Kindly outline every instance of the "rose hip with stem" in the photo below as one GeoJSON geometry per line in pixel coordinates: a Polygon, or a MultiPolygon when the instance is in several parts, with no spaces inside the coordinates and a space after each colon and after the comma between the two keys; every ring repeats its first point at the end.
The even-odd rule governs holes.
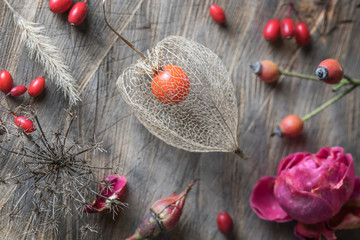
{"type": "Polygon", "coordinates": [[[276,40],[277,40],[280,35],[280,21],[277,19],[271,19],[266,25],[264,28],[263,33],[264,38],[268,41],[272,42],[276,40]]]}
{"type": "Polygon", "coordinates": [[[294,21],[290,18],[286,18],[281,21],[281,26],[280,28],[282,37],[286,39],[291,39],[294,35],[295,30],[295,26],[294,21]]]}
{"type": "Polygon", "coordinates": [[[49,5],[51,11],[55,13],[62,13],[66,11],[70,8],[72,4],[72,0],[50,0],[49,5]]]}
{"type": "Polygon", "coordinates": [[[77,2],[71,9],[68,16],[68,20],[71,25],[75,25],[77,26],[81,24],[85,19],[87,14],[87,4],[86,6],[87,0],[83,1],[85,2],[77,2]]]}
{"type": "Polygon", "coordinates": [[[3,69],[0,73],[0,91],[5,92],[3,93],[8,93],[11,89],[13,85],[13,79],[11,75],[8,71],[4,70],[3,69]]]}
{"type": "MultiPolygon", "coordinates": [[[[311,118],[352,91],[358,86],[360,85],[360,79],[354,79],[344,75],[342,67],[336,60],[332,59],[327,59],[322,62],[319,65],[321,71],[327,71],[324,75],[328,74],[326,80],[330,80],[330,83],[335,82],[340,83],[334,87],[332,91],[336,91],[345,85],[352,85],[352,87],[340,93],[317,108],[308,114],[301,118],[291,115],[283,119],[281,123],[277,128],[271,135],[272,136],[276,135],[288,137],[294,137],[300,135],[303,127],[303,123],[311,118]],[[344,76],[343,80],[338,76],[344,76]],[[325,70],[322,68],[326,68],[325,70]]],[[[304,79],[319,81],[318,77],[310,75],[284,71],[279,70],[280,75],[282,75],[301,78],[304,79]]],[[[323,77],[323,75],[318,73],[317,75],[323,77]]]]}
{"type": "Polygon", "coordinates": [[[21,85],[13,87],[10,91],[10,95],[14,97],[17,97],[23,95],[27,90],[27,88],[25,86],[21,85]]]}
{"type": "Polygon", "coordinates": [[[26,133],[30,133],[36,130],[34,126],[33,121],[32,121],[26,117],[22,116],[17,116],[14,121],[15,125],[22,128],[26,133]]]}
{"type": "Polygon", "coordinates": [[[307,26],[305,23],[299,22],[301,23],[296,24],[295,29],[295,37],[296,41],[299,46],[304,46],[309,44],[310,42],[310,34],[307,26]]]}
{"type": "Polygon", "coordinates": [[[45,79],[43,77],[39,77],[32,81],[29,87],[28,92],[31,97],[36,97],[40,95],[43,91],[45,87],[45,79]]]}

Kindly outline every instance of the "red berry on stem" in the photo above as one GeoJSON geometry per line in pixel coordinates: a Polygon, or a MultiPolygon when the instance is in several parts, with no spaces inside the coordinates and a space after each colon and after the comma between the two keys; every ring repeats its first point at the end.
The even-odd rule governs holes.
{"type": "Polygon", "coordinates": [[[339,83],[344,76],[344,72],[343,68],[339,62],[337,60],[333,59],[327,59],[323,61],[318,65],[318,67],[315,73],[318,78],[326,83],[331,84],[335,84],[339,83]]]}
{"type": "Polygon", "coordinates": [[[29,87],[28,92],[31,97],[36,97],[40,95],[43,91],[45,87],[45,79],[43,77],[39,77],[32,81],[29,87]]]}
{"type": "Polygon", "coordinates": [[[83,1],[85,2],[79,2],[74,5],[71,9],[68,16],[68,20],[71,25],[75,25],[77,26],[81,24],[85,19],[87,14],[87,4],[86,6],[87,0],[83,1]]]}
{"type": "Polygon", "coordinates": [[[260,62],[256,62],[255,64],[251,65],[251,69],[252,68],[254,73],[263,81],[269,83],[274,82],[279,78],[280,72],[277,65],[273,62],[269,60],[264,60],[260,62]]]}
{"type": "Polygon", "coordinates": [[[211,15],[215,22],[222,24],[223,23],[226,21],[226,16],[224,11],[220,6],[213,4],[212,4],[209,9],[211,15]]]}
{"type": "Polygon", "coordinates": [[[12,89],[13,83],[13,79],[10,73],[5,70],[2,70],[0,73],[0,91],[5,92],[3,93],[7,93],[12,89]]]}
{"type": "Polygon", "coordinates": [[[233,222],[231,216],[226,212],[222,212],[218,214],[217,218],[217,222],[218,228],[223,234],[227,235],[231,233],[233,229],[233,222]]]}
{"type": "Polygon", "coordinates": [[[12,88],[10,92],[11,96],[16,97],[20,96],[26,92],[27,90],[27,88],[25,86],[21,85],[17,86],[16,86],[12,88]]]}
{"type": "Polygon", "coordinates": [[[152,79],[151,85],[153,94],[162,102],[166,104],[172,105],[177,104],[185,100],[185,99],[189,93],[190,89],[190,82],[188,77],[184,71],[179,67],[175,65],[167,65],[163,67],[163,70],[158,72],[152,79]]]}
{"type": "Polygon", "coordinates": [[[263,31],[263,35],[266,40],[271,42],[277,40],[280,35],[280,21],[277,19],[271,19],[266,25],[263,31]]]}
{"type": "Polygon", "coordinates": [[[304,23],[297,23],[295,27],[295,36],[296,42],[297,42],[299,46],[304,46],[308,44],[309,44],[310,40],[310,33],[309,33],[307,25],[304,23]]]}
{"type": "Polygon", "coordinates": [[[72,4],[72,0],[50,0],[49,5],[50,8],[52,12],[57,13],[62,13],[66,11],[70,8],[72,4]]]}
{"type": "Polygon", "coordinates": [[[32,121],[26,117],[22,116],[18,116],[20,117],[16,117],[14,121],[15,125],[22,128],[26,133],[30,133],[34,131],[35,131],[35,129],[34,125],[32,121]]]}
{"type": "Polygon", "coordinates": [[[300,135],[301,135],[303,129],[304,123],[300,117],[296,115],[288,115],[281,121],[279,125],[276,129],[274,133],[271,135],[277,135],[286,137],[290,137],[290,138],[299,136],[300,135]]]}
{"type": "Polygon", "coordinates": [[[286,18],[282,20],[281,25],[281,34],[283,38],[290,39],[294,36],[295,29],[295,25],[293,20],[290,18],[286,18]]]}

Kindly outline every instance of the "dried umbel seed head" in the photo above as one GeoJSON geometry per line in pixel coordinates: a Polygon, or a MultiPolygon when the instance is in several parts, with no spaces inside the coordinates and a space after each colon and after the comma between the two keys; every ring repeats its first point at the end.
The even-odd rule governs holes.
{"type": "Polygon", "coordinates": [[[153,77],[151,85],[152,91],[155,96],[162,102],[170,105],[177,104],[185,100],[190,91],[190,84],[189,79],[185,72],[179,67],[175,65],[166,65],[153,77]]]}
{"type": "Polygon", "coordinates": [[[178,223],[180,219],[185,202],[186,197],[188,193],[191,189],[195,182],[194,179],[187,187],[183,192],[178,195],[173,194],[167,198],[161,199],[155,202],[150,209],[150,212],[146,214],[141,223],[134,234],[125,240],[134,240],[149,239],[155,237],[163,231],[168,231],[174,228],[178,223]]]}
{"type": "Polygon", "coordinates": [[[280,35],[280,21],[277,19],[271,19],[266,25],[263,31],[263,35],[266,40],[272,42],[276,40],[277,40],[280,35]]]}
{"type": "Polygon", "coordinates": [[[282,137],[291,137],[289,138],[300,136],[303,130],[304,123],[300,117],[296,115],[288,115],[281,121],[279,125],[271,136],[277,135],[282,137]]]}
{"type": "Polygon", "coordinates": [[[287,39],[291,39],[294,35],[295,30],[295,26],[294,21],[290,18],[286,18],[282,20],[281,25],[281,34],[283,38],[287,39]]]}
{"type": "Polygon", "coordinates": [[[277,65],[273,62],[269,60],[264,60],[260,62],[259,61],[254,64],[250,66],[255,74],[263,81],[269,83],[275,82],[279,77],[280,73],[280,72],[277,65]]]}
{"type": "Polygon", "coordinates": [[[326,83],[331,84],[335,84],[339,83],[344,76],[344,71],[342,66],[341,65],[337,60],[333,59],[326,59],[320,63],[315,73],[318,78],[326,83]]]}

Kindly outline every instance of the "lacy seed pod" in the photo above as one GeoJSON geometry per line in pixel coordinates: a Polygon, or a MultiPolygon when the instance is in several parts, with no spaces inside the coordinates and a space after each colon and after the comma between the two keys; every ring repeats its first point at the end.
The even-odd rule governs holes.
{"type": "MultiPolygon", "coordinates": [[[[147,56],[125,70],[118,80],[117,85],[124,99],[131,107],[138,119],[153,134],[169,144],[188,151],[201,152],[221,151],[226,152],[235,152],[243,156],[237,141],[238,110],[232,81],[224,65],[217,55],[207,48],[197,43],[178,36],[171,36],[158,43],[153,49],[149,50],[147,56]],[[183,82],[189,81],[190,87],[189,92],[185,92],[187,96],[179,101],[174,97],[171,101],[177,104],[165,104],[152,90],[152,80],[157,73],[163,71],[163,68],[170,65],[177,66],[189,80],[183,82]]],[[[166,93],[165,87],[162,91],[166,93]]]]}

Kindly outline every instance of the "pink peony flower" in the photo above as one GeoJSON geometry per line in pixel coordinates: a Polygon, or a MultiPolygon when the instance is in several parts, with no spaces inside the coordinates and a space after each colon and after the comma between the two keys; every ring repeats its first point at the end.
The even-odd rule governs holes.
{"type": "Polygon", "coordinates": [[[336,239],[333,230],[338,229],[355,228],[360,227],[360,179],[355,178],[355,173],[353,160],[351,154],[344,154],[343,149],[339,147],[335,147],[331,148],[325,147],[315,154],[305,153],[299,153],[291,154],[280,162],[277,173],[277,177],[265,177],[260,179],[254,187],[250,200],[251,209],[261,218],[265,220],[280,222],[289,221],[293,219],[299,221],[293,233],[301,239],[321,239],[321,235],[328,239],[336,239]]]}

